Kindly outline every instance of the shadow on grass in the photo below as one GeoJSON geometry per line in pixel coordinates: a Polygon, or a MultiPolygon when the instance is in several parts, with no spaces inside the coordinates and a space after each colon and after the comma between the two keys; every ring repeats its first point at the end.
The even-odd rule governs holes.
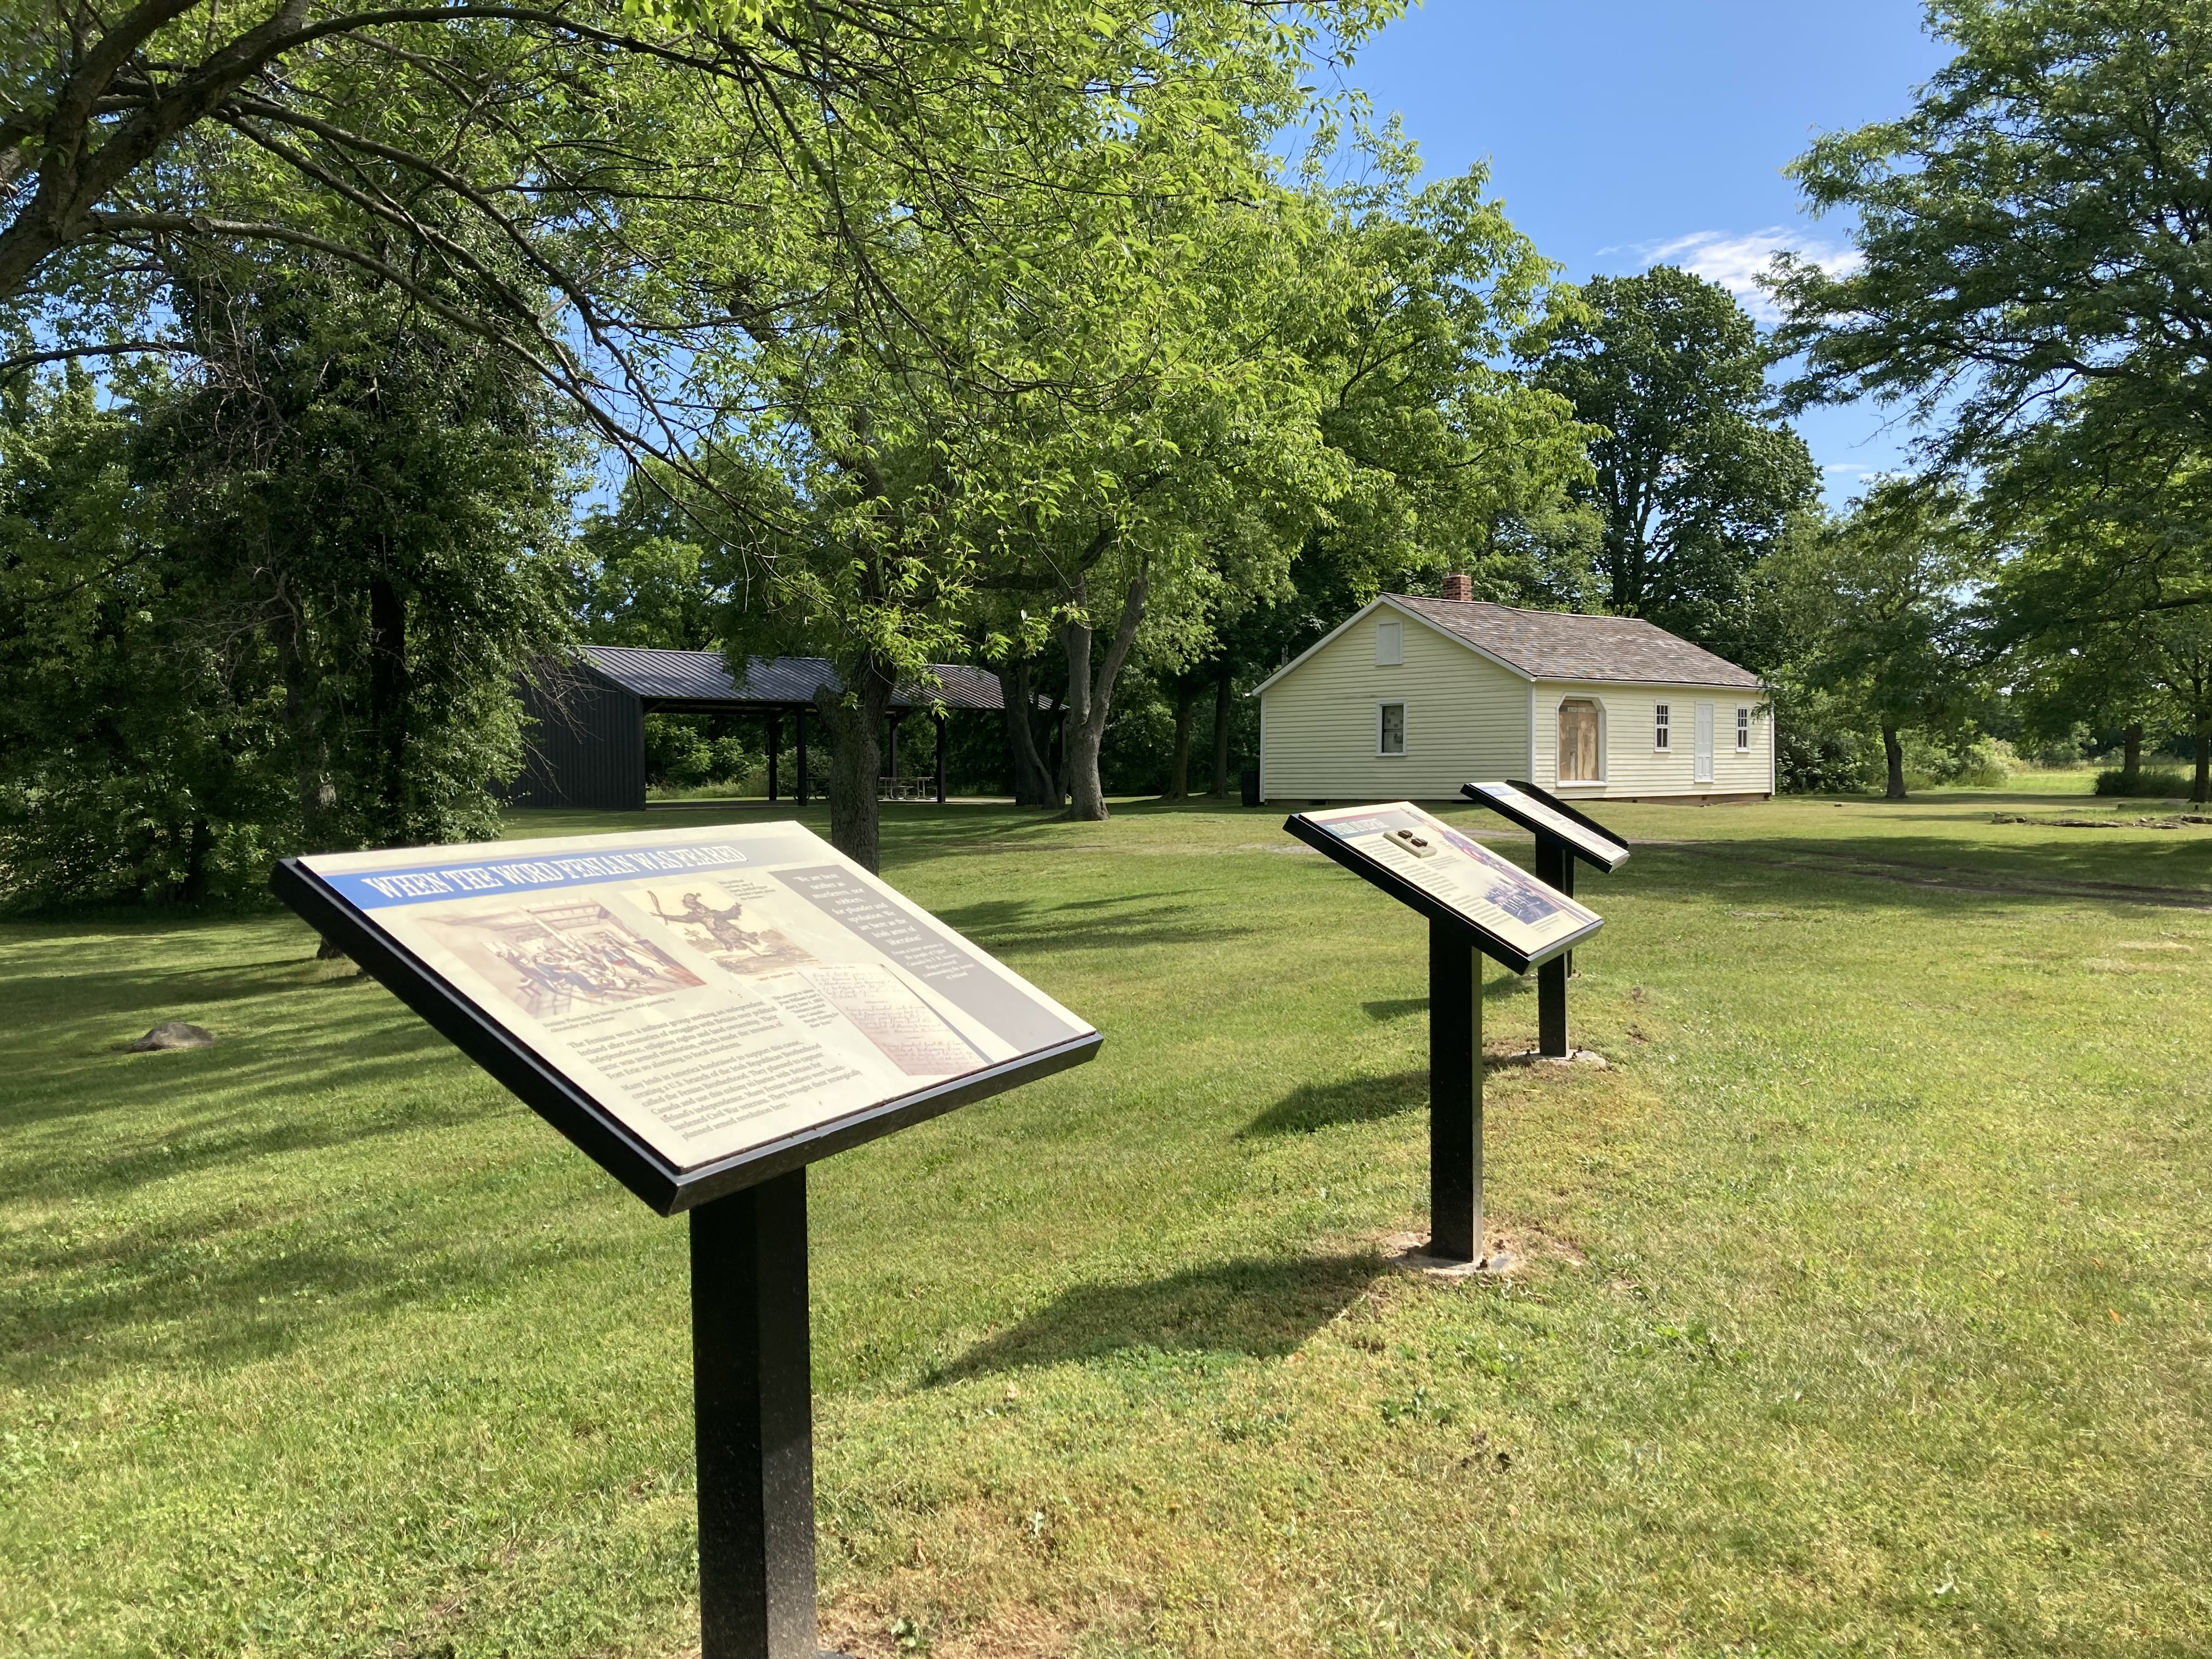
{"type": "Polygon", "coordinates": [[[131,1114],[152,1107],[178,1134],[200,1117],[217,1118],[266,1103],[295,1121],[303,1086],[319,1091],[369,1088],[391,1095],[405,1094],[440,1072],[454,1051],[396,1001],[363,985],[341,981],[291,988],[292,1002],[275,1013],[264,1005],[242,1030],[206,1014],[206,1000],[143,1004],[134,1018],[118,1018],[112,999],[70,1022],[47,1021],[40,1044],[7,1058],[28,1067],[39,1082],[0,1105],[0,1128],[15,1135],[40,1125],[94,1117],[117,1125],[135,1121],[131,1114]],[[217,1041],[211,1048],[147,1054],[123,1052],[155,1012],[212,1024],[217,1041]]]}
{"type": "Polygon", "coordinates": [[[19,1240],[8,1261],[32,1286],[0,1306],[0,1383],[33,1389],[65,1375],[74,1384],[145,1366],[224,1370],[277,1358],[333,1332],[362,1329],[411,1307],[475,1305],[501,1299],[524,1281],[557,1273],[560,1285],[618,1250],[617,1243],[514,1231],[485,1233],[459,1206],[408,1217],[414,1236],[403,1237],[390,1210],[278,1228],[224,1224],[204,1214],[100,1236],[19,1240]]]}
{"type": "Polygon", "coordinates": [[[28,1159],[0,1173],[0,1196],[113,1195],[151,1182],[179,1180],[215,1167],[238,1167],[256,1160],[354,1146],[387,1138],[461,1127],[516,1109],[505,1095],[443,1093],[423,1097],[408,1092],[419,1081],[416,1064],[385,1063],[325,1068],[317,1077],[331,1086],[333,1103],[304,1114],[297,1109],[297,1077],[271,1082],[226,1101],[227,1109],[201,1111],[161,1127],[160,1134],[110,1144],[99,1157],[71,1156],[60,1168],[28,1159]],[[356,1091],[381,1078],[395,1086],[385,1099],[363,1101],[356,1091]],[[254,1108],[259,1099],[294,1103],[290,1110],[275,1121],[254,1108]]]}
{"type": "Polygon", "coordinates": [[[1012,1328],[980,1343],[930,1378],[932,1382],[951,1382],[994,1371],[1099,1358],[1133,1349],[1192,1352],[1233,1352],[1268,1358],[1288,1354],[1352,1304],[1387,1268],[1380,1257],[1361,1255],[1273,1259],[1244,1258],[1137,1284],[1082,1285],[1068,1291],[1012,1328]]]}
{"type": "Polygon", "coordinates": [[[1725,866],[1733,885],[1761,884],[1832,905],[1911,903],[1936,908],[2004,903],[2072,904],[2084,899],[2198,908],[2212,902],[2212,834],[2053,830],[2047,840],[2014,845],[1971,844],[1957,839],[1903,834],[1820,841],[1784,837],[1654,848],[1637,875],[1660,887],[1705,886],[1716,866],[1725,866]]]}
{"type": "Polygon", "coordinates": [[[1152,903],[1116,898],[1045,907],[1021,899],[988,900],[937,913],[940,920],[995,954],[1011,956],[1044,951],[1121,950],[1147,945],[1210,944],[1245,936],[1255,931],[1249,927],[1193,921],[1188,906],[1177,902],[1152,903]]]}
{"type": "MultiPolygon", "coordinates": [[[[1429,1012],[1430,998],[1421,997],[1371,1000],[1360,1005],[1370,1019],[1377,1023],[1388,1023],[1429,1012]]],[[[1486,1001],[1504,999],[1534,990],[1535,981],[1533,976],[1500,974],[1492,964],[1485,963],[1482,994],[1486,1001]]]]}
{"type": "MultiPolygon", "coordinates": [[[[118,1042],[136,1039],[144,1029],[132,1025],[134,1014],[181,1006],[213,1006],[268,995],[301,987],[306,966],[301,955],[251,963],[158,967],[138,965],[88,971],[65,952],[18,949],[11,952],[7,975],[23,1015],[47,1019],[77,1015],[93,1008],[114,1017],[118,1042]]],[[[192,950],[194,942],[183,939],[176,946],[180,951],[192,950]]]]}
{"type": "Polygon", "coordinates": [[[1304,1084],[1252,1119],[1237,1134],[1242,1139],[1312,1133],[1328,1127],[1377,1121],[1417,1109],[1428,1103],[1429,1075],[1425,1068],[1378,1076],[1358,1077],[1328,1084],[1304,1084]]]}
{"type": "Polygon", "coordinates": [[[1378,1023],[1388,1022],[1428,1012],[1431,999],[1425,997],[1374,1000],[1364,1002],[1361,1006],[1370,1018],[1378,1023]]]}

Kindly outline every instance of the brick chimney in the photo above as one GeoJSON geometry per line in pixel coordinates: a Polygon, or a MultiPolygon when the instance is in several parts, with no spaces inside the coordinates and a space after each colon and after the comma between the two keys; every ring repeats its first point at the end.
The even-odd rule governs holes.
{"type": "Polygon", "coordinates": [[[1443,599],[1458,601],[1472,601],[1474,597],[1471,574],[1455,573],[1444,575],[1440,596],[1443,599]]]}

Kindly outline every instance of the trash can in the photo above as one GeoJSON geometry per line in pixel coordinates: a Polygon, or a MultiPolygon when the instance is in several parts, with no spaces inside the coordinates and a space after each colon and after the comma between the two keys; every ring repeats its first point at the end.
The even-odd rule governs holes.
{"type": "Polygon", "coordinates": [[[1257,807],[1261,804],[1260,788],[1260,771],[1256,768],[1243,769],[1240,776],[1242,805],[1246,807],[1257,807]]]}

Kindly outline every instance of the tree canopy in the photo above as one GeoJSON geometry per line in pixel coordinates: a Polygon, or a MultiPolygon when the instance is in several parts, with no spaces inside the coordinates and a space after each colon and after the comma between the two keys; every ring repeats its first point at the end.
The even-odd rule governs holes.
{"type": "Polygon", "coordinates": [[[953,248],[1009,250],[1063,230],[1056,204],[1145,203],[1241,181],[1254,143],[1300,100],[1297,68],[1316,42],[1355,37],[1395,8],[1358,0],[1295,9],[1197,0],[1164,27],[1154,9],[1112,0],[1077,11],[1031,0],[1000,6],[769,0],[399,6],[282,0],[236,12],[207,0],[146,0],[116,15],[70,1],[22,9],[0,41],[0,295],[17,331],[14,362],[73,353],[189,349],[162,325],[179,262],[260,249],[314,252],[395,289],[443,322],[507,350],[569,398],[606,440],[681,467],[718,410],[690,378],[701,345],[730,326],[807,310],[819,250],[840,247],[856,302],[910,325],[922,319],[878,256],[887,239],[938,238],[953,248]]]}
{"type": "Polygon", "coordinates": [[[2202,447],[2212,435],[2212,306],[2200,270],[2212,203],[2212,129],[2204,123],[2204,86],[2212,69],[2212,9],[2199,0],[1944,0],[1930,8],[1931,25],[1958,50],[1901,118],[1820,137],[1793,171],[1814,210],[1852,214],[1860,262],[1843,271],[1785,259],[1776,289],[1788,315],[1778,344],[1805,355],[1794,401],[1868,397],[1898,404],[1927,429],[1936,464],[1978,469],[1996,490],[2034,494],[2036,468],[2014,471],[2023,452],[2061,441],[2084,463],[2142,444],[2202,447]]]}
{"type": "Polygon", "coordinates": [[[1580,420],[1602,430],[1589,447],[1595,477],[1583,489],[1602,525],[1597,563],[1607,606],[1614,614],[1646,617],[1696,641],[1727,646],[1751,569],[1770,551],[1792,516],[1815,501],[1820,477],[1802,440],[1777,416],[1765,378],[1771,356],[1753,319],[1723,288],[1678,268],[1662,265],[1634,276],[1594,278],[1579,289],[1579,301],[1522,343],[1536,367],[1535,384],[1565,398],[1580,420]]]}
{"type": "Polygon", "coordinates": [[[1979,686],[1972,607],[1990,562],[1959,495],[1937,483],[1898,477],[1879,482],[1863,495],[1841,522],[1792,539],[1779,557],[1776,574],[1796,617],[1804,644],[1795,673],[1813,688],[1843,696],[1867,715],[1881,734],[1887,796],[1903,799],[1906,792],[1903,734],[1911,728],[1942,730],[1966,714],[1979,686]]]}

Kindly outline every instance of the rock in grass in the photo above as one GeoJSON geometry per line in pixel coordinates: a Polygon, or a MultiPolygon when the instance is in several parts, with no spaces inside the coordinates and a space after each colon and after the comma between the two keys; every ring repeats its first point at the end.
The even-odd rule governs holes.
{"type": "Polygon", "coordinates": [[[173,1049],[205,1048],[212,1045],[216,1040],[212,1033],[199,1026],[181,1021],[169,1021],[154,1027],[140,1039],[128,1046],[129,1052],[147,1052],[173,1049]]]}

